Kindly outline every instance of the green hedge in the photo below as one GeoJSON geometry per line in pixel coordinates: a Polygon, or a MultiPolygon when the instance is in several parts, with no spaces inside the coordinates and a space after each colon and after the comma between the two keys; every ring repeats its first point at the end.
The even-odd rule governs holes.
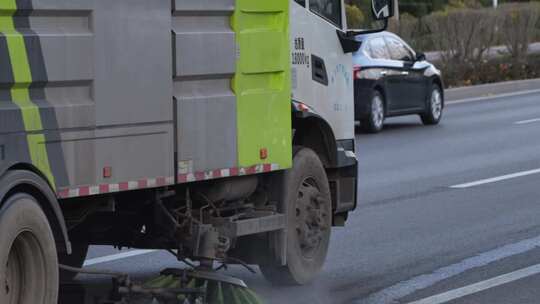
{"type": "Polygon", "coordinates": [[[402,14],[399,22],[393,20],[389,29],[402,37],[417,50],[425,52],[432,51],[441,51],[441,61],[437,64],[444,71],[447,85],[454,86],[535,77],[539,77],[540,66],[538,56],[528,56],[527,49],[529,44],[536,41],[540,41],[540,3],[528,2],[502,4],[497,9],[481,7],[476,8],[453,6],[448,6],[445,10],[433,13],[420,18],[407,14],[402,14]],[[493,46],[505,46],[509,56],[495,59],[486,57],[488,49],[493,46]]]}
{"type": "Polygon", "coordinates": [[[514,62],[508,57],[501,57],[484,61],[478,65],[446,66],[443,70],[444,78],[446,87],[455,87],[491,83],[505,81],[525,79],[540,78],[540,54],[528,55],[524,62],[514,62]]]}
{"type": "MultiPolygon", "coordinates": [[[[415,48],[425,52],[432,51],[439,51],[433,43],[441,33],[433,30],[433,24],[447,22],[449,27],[456,26],[466,21],[462,16],[474,16],[476,23],[487,19],[491,19],[499,29],[505,25],[504,20],[510,17],[518,18],[524,15],[531,14],[536,14],[535,21],[531,25],[532,32],[531,41],[535,41],[540,42],[540,2],[532,2],[510,3],[500,5],[497,9],[482,7],[477,8],[461,7],[451,0],[452,5],[448,5],[445,10],[435,12],[425,16],[418,18],[408,13],[402,13],[399,22],[394,19],[391,20],[389,30],[398,34],[411,44],[415,48]]],[[[492,45],[505,45],[505,40],[499,30],[492,45]]]]}

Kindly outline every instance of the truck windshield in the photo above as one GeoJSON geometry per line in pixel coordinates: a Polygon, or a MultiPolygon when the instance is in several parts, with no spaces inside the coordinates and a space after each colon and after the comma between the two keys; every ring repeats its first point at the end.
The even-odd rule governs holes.
{"type": "Polygon", "coordinates": [[[341,6],[341,0],[312,0],[309,2],[310,10],[316,14],[326,19],[338,27],[342,29],[341,6]]]}
{"type": "Polygon", "coordinates": [[[362,30],[370,30],[379,28],[383,25],[383,21],[375,20],[372,14],[372,5],[371,0],[345,0],[346,6],[347,29],[362,30]]]}

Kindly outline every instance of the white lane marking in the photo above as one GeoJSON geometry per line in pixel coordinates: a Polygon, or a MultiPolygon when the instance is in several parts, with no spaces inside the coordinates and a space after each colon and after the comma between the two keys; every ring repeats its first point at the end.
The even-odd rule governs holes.
{"type": "Polygon", "coordinates": [[[533,169],[535,170],[524,171],[506,175],[485,179],[467,183],[450,186],[450,188],[459,189],[468,188],[486,184],[493,183],[505,180],[521,177],[540,173],[540,169],[533,169]]]}
{"type": "Polygon", "coordinates": [[[518,121],[513,124],[519,125],[532,123],[539,122],[540,122],[540,118],[535,118],[537,119],[533,119],[518,121]]]}
{"type": "Polygon", "coordinates": [[[143,255],[151,253],[156,252],[156,250],[131,250],[133,251],[129,251],[111,255],[88,259],[84,262],[83,266],[90,266],[102,263],[104,263],[131,257],[143,255]]]}
{"type": "Polygon", "coordinates": [[[409,303],[410,304],[439,304],[444,303],[470,295],[489,289],[515,281],[538,274],[540,273],[540,264],[532,266],[486,280],[460,288],[452,290],[433,296],[409,303]]]}
{"type": "Polygon", "coordinates": [[[427,288],[435,284],[461,274],[469,270],[486,266],[494,262],[532,250],[540,246],[540,236],[536,237],[500,247],[490,251],[482,253],[476,256],[468,258],[457,263],[438,269],[431,273],[420,275],[394,285],[377,292],[355,302],[357,304],[385,304],[396,303],[399,299],[412,294],[417,291],[427,288]]]}
{"type": "Polygon", "coordinates": [[[457,104],[470,102],[487,100],[492,99],[517,96],[531,94],[536,93],[540,93],[540,89],[533,89],[531,90],[527,90],[515,92],[510,93],[496,94],[485,96],[470,98],[454,100],[450,100],[445,103],[448,105],[457,104]]]}

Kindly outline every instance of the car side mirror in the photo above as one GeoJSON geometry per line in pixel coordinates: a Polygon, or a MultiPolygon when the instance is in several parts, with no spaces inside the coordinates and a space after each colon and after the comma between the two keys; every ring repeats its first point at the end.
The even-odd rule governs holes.
{"type": "Polygon", "coordinates": [[[424,53],[420,52],[418,53],[417,53],[416,57],[416,61],[425,61],[426,59],[426,55],[424,53]]]}
{"type": "Polygon", "coordinates": [[[337,30],[337,34],[341,43],[343,50],[345,54],[357,52],[361,46],[361,42],[356,40],[354,35],[349,35],[339,30],[337,30]]]}
{"type": "Polygon", "coordinates": [[[406,62],[411,63],[415,62],[415,60],[409,56],[405,56],[399,60],[406,62]]]}

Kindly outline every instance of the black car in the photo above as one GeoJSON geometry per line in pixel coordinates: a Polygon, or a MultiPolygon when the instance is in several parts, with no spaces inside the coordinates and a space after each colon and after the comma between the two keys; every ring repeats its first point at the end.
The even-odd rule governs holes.
{"type": "Polygon", "coordinates": [[[355,111],[355,120],[360,121],[360,127],[368,132],[376,133],[382,130],[385,118],[395,116],[418,114],[425,125],[437,125],[441,119],[444,106],[444,98],[443,83],[441,73],[434,65],[427,61],[424,54],[415,52],[411,47],[396,35],[388,32],[382,32],[373,34],[360,35],[355,38],[361,42],[361,48],[353,55],[354,69],[355,111]]]}

